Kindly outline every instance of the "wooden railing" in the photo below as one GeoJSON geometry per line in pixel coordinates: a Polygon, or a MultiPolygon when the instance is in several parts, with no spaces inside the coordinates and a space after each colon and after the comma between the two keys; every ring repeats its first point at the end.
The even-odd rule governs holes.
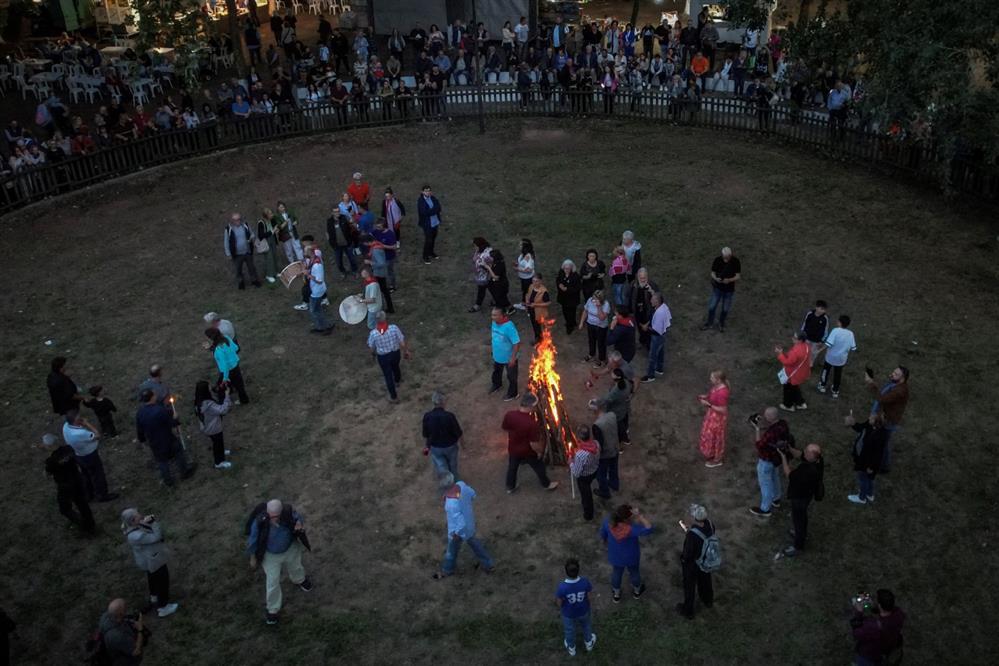
{"type": "Polygon", "coordinates": [[[366,108],[324,104],[242,119],[213,122],[188,130],[161,131],[150,136],[9,175],[0,182],[0,215],[40,200],[165,163],[256,142],[356,128],[403,124],[424,119],[438,120],[477,119],[484,130],[487,119],[518,117],[555,117],[632,119],[660,125],[686,126],[751,133],[819,150],[828,157],[853,160],[939,186],[944,182],[950,188],[990,203],[999,203],[999,170],[959,158],[944,161],[933,146],[914,141],[901,141],[886,135],[850,127],[833,126],[825,114],[797,111],[784,103],[765,109],[743,99],[708,96],[697,102],[670,97],[659,90],[634,94],[623,90],[610,97],[597,90],[590,92],[534,89],[526,93],[511,88],[468,87],[449,89],[445,94],[426,97],[417,95],[382,107],[378,98],[372,98],[366,108]]]}

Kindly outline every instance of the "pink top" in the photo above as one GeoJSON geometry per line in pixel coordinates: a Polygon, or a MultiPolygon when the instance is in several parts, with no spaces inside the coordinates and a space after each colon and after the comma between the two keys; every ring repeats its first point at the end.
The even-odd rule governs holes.
{"type": "Polygon", "coordinates": [[[610,275],[615,275],[628,274],[630,267],[630,265],[625,255],[619,255],[613,260],[610,271],[610,275]]]}
{"type": "Polygon", "coordinates": [[[727,406],[730,391],[726,385],[723,384],[711,389],[707,399],[710,404],[714,406],[727,406]]]}

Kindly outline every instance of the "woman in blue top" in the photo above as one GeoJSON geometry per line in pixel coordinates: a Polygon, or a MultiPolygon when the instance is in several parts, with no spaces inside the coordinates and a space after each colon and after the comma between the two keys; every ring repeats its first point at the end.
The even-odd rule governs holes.
{"type": "Polygon", "coordinates": [[[645,585],[641,582],[640,567],[640,548],[639,537],[652,533],[653,527],[651,522],[640,513],[638,508],[625,504],[617,507],[612,516],[604,520],[600,530],[600,536],[607,548],[609,562],[613,569],[611,578],[613,601],[619,604],[621,597],[621,587],[624,569],[627,568],[633,590],[633,596],[637,599],[645,592],[645,585]],[[632,519],[636,520],[637,524],[633,523],[632,519]]]}
{"type": "Polygon", "coordinates": [[[249,402],[249,397],[246,392],[243,377],[239,366],[238,345],[230,338],[224,335],[216,328],[209,328],[204,331],[210,342],[210,347],[220,374],[216,383],[220,384],[227,383],[237,391],[239,398],[236,402],[237,405],[249,402]]]}

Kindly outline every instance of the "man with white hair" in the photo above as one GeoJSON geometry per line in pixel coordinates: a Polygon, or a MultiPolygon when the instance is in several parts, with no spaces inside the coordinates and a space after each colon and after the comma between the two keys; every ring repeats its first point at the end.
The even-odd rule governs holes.
{"type": "Polygon", "coordinates": [[[647,268],[640,268],[634,271],[635,280],[630,288],[629,303],[638,328],[639,340],[643,347],[648,349],[650,344],[650,323],[655,307],[652,303],[652,296],[660,291],[658,285],[649,279],[647,268]]]}
{"type": "Polygon", "coordinates": [[[243,267],[244,265],[254,287],[261,287],[254,262],[253,256],[254,248],[253,242],[254,234],[248,225],[244,222],[240,213],[234,212],[231,216],[230,223],[226,225],[224,232],[224,253],[231,260],[237,287],[241,290],[245,289],[245,284],[243,276],[243,267]]]}
{"type": "Polygon", "coordinates": [[[430,397],[434,408],[424,414],[422,424],[422,434],[425,440],[424,453],[429,455],[438,476],[450,472],[456,479],[458,475],[458,451],[463,432],[455,415],[445,409],[446,405],[446,395],[442,392],[436,389],[430,397]]]}
{"type": "Polygon", "coordinates": [[[98,430],[91,424],[80,416],[76,410],[69,410],[66,414],[62,432],[63,438],[68,446],[72,448],[76,462],[82,472],[88,500],[95,499],[99,502],[106,502],[118,498],[118,493],[108,493],[108,485],[102,460],[98,451],[100,442],[98,430]]]}
{"type": "Polygon", "coordinates": [[[721,306],[718,321],[719,331],[724,332],[726,319],[731,308],[736,282],[741,278],[741,263],[729,247],[722,247],[721,255],[715,258],[711,266],[712,294],[708,307],[708,314],[705,323],[701,326],[701,330],[711,329],[714,324],[716,310],[721,306]]]}
{"type": "Polygon", "coordinates": [[[156,608],[159,617],[164,618],[178,611],[179,604],[170,602],[170,579],[168,565],[169,551],[164,544],[164,538],[161,525],[154,515],[143,515],[135,508],[127,508],[121,513],[122,530],[128,544],[132,551],[136,565],[141,570],[146,572],[151,606],[156,608]]]}
{"type": "Polygon", "coordinates": [[[163,376],[163,367],[157,363],[153,363],[148,370],[148,377],[139,385],[137,395],[141,396],[142,392],[147,389],[151,390],[155,394],[157,403],[161,404],[166,404],[167,400],[171,395],[171,391],[169,387],[165,382],[163,376]]]}
{"type": "Polygon", "coordinates": [[[695,588],[704,607],[709,608],[713,605],[713,589],[710,564],[705,556],[705,548],[715,531],[713,524],[708,520],[706,507],[693,503],[689,508],[689,514],[692,521],[689,525],[679,521],[686,534],[681,555],[681,562],[684,600],[676,605],[676,611],[688,619],[692,619],[694,615],[695,588]]]}
{"type": "Polygon", "coordinates": [[[283,599],[281,584],[282,570],[286,570],[290,580],[306,592],[312,591],[314,586],[306,574],[301,561],[303,548],[308,548],[308,541],[305,536],[302,516],[289,505],[284,505],[279,499],[272,499],[266,503],[265,511],[261,511],[253,517],[249,532],[247,551],[250,556],[250,567],[254,570],[261,563],[266,579],[266,624],[276,626],[283,599]]]}
{"type": "MultiPolygon", "coordinates": [[[[204,315],[203,319],[208,328],[217,328],[223,335],[228,337],[238,344],[234,326],[231,321],[224,319],[217,312],[209,312],[204,315]]],[[[208,346],[206,342],[206,348],[208,346]]]]}
{"type": "Polygon", "coordinates": [[[411,356],[405,337],[397,325],[388,323],[385,311],[379,311],[376,315],[376,325],[369,333],[367,344],[375,357],[382,372],[389,395],[389,402],[398,403],[397,387],[402,381],[400,364],[403,357],[408,360],[411,356]]]}
{"type": "Polygon", "coordinates": [[[355,203],[359,205],[363,205],[367,208],[370,197],[370,187],[368,183],[363,181],[363,174],[359,171],[352,174],[352,181],[347,188],[347,192],[355,203]]]}
{"type": "Polygon", "coordinates": [[[624,250],[629,265],[628,276],[629,283],[634,281],[638,272],[642,266],[641,243],[635,240],[633,231],[628,230],[622,233],[622,241],[621,246],[624,250]]]}
{"type": "Polygon", "coordinates": [[[111,663],[115,665],[136,665],[141,662],[147,634],[144,630],[141,614],[134,621],[126,615],[126,603],[124,599],[116,598],[109,603],[107,610],[101,617],[99,623],[99,630],[111,663]]]}
{"type": "Polygon", "coordinates": [[[494,570],[494,562],[481,540],[476,537],[476,526],[474,512],[472,503],[476,496],[475,490],[460,480],[456,482],[452,474],[446,473],[440,477],[439,486],[444,496],[444,506],[447,522],[447,547],[440,570],[432,575],[433,579],[441,579],[453,575],[461,545],[467,542],[479,560],[476,569],[480,566],[487,574],[494,570]]]}
{"type": "Polygon", "coordinates": [[[650,335],[650,344],[648,364],[646,375],[641,379],[646,383],[655,381],[656,376],[664,374],[668,335],[672,320],[671,311],[664,301],[661,293],[657,292],[652,295],[651,303],[653,310],[648,327],[648,331],[650,335]]]}
{"type": "Polygon", "coordinates": [[[794,439],[790,432],[787,422],[780,418],[777,408],[771,406],[765,409],[762,416],[758,415],[751,417],[755,432],[754,443],[758,457],[757,464],[757,476],[761,497],[759,505],[750,508],[751,513],[760,517],[769,518],[772,514],[772,508],[781,506],[782,487],[780,473],[781,460],[779,451],[786,450],[794,444],[794,439]]]}

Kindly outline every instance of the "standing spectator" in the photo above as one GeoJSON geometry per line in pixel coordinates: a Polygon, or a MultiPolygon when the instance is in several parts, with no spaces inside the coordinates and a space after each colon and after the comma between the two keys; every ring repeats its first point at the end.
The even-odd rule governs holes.
{"type": "Polygon", "coordinates": [[[711,266],[712,294],[708,307],[708,314],[705,323],[701,326],[701,330],[706,330],[712,327],[714,323],[716,309],[721,306],[718,322],[720,332],[724,332],[726,320],[731,307],[734,296],[735,284],[741,277],[741,263],[729,247],[722,247],[721,255],[715,258],[711,266]]]}
{"type": "Polygon", "coordinates": [[[516,52],[517,60],[521,62],[525,61],[527,45],[529,40],[530,30],[528,24],[527,17],[521,16],[518,24],[514,27],[514,31],[516,39],[516,52]]]}
{"type": "Polygon", "coordinates": [[[607,361],[607,333],[609,325],[610,311],[610,305],[604,298],[603,290],[596,290],[585,302],[578,326],[581,331],[585,324],[588,335],[588,354],[584,359],[585,363],[594,360],[594,367],[602,367],[607,361]]]}
{"type": "Polygon", "coordinates": [[[458,478],[458,454],[463,432],[457,418],[453,413],[446,410],[446,395],[442,392],[436,389],[430,397],[434,408],[424,414],[422,422],[422,435],[425,440],[425,447],[424,452],[429,454],[436,473],[438,477],[445,473],[449,473],[458,478]]]}
{"type": "Polygon", "coordinates": [[[813,367],[817,356],[824,347],[823,343],[829,332],[829,318],[827,312],[827,304],[823,299],[815,302],[815,307],[806,314],[799,330],[804,333],[809,347],[809,368],[813,367]]]}
{"type": "Polygon", "coordinates": [[[626,362],[630,363],[636,352],[636,326],[629,307],[625,305],[615,305],[616,312],[609,325],[607,344],[614,347],[626,362]]]}
{"type": "Polygon", "coordinates": [[[899,365],[890,374],[886,383],[879,389],[869,369],[865,374],[865,382],[874,399],[871,409],[871,413],[882,413],[884,420],[884,426],[887,433],[884,454],[880,469],[880,473],[888,473],[892,462],[891,440],[895,432],[899,430],[909,397],[909,386],[908,381],[910,374],[908,368],[899,365]]]}
{"type": "Polygon", "coordinates": [[[510,302],[508,294],[509,284],[505,260],[501,251],[495,248],[490,248],[489,260],[481,264],[488,276],[487,288],[493,301],[493,306],[503,309],[507,317],[516,312],[510,302]]]}
{"type": "Polygon", "coordinates": [[[225,336],[231,338],[234,342],[238,342],[234,326],[231,321],[223,318],[218,314],[214,312],[209,312],[204,315],[203,320],[208,327],[217,329],[225,336]]]}
{"type": "Polygon", "coordinates": [[[504,401],[511,401],[519,397],[518,382],[518,357],[520,346],[520,337],[515,325],[500,307],[493,307],[491,313],[491,341],[493,364],[490,393],[494,393],[502,389],[502,377],[505,366],[508,386],[504,401]]]}
{"type": "Polygon", "coordinates": [[[640,568],[640,537],[651,533],[653,529],[651,522],[636,508],[625,503],[616,508],[611,517],[604,520],[600,530],[600,537],[607,548],[608,560],[612,568],[611,580],[613,601],[618,604],[621,599],[621,589],[624,570],[627,568],[635,599],[639,599],[646,589],[642,582],[640,568]]]}
{"type": "Polygon", "coordinates": [[[500,426],[508,435],[508,468],[506,476],[506,489],[508,494],[512,494],[517,488],[517,475],[520,465],[526,463],[535,472],[541,485],[549,491],[556,489],[560,483],[550,481],[547,475],[544,463],[539,457],[531,444],[540,440],[541,431],[535,416],[538,400],[532,392],[526,392],[522,398],[518,410],[507,411],[500,426]]]}
{"type": "Polygon", "coordinates": [[[4,664],[10,664],[10,634],[16,633],[16,622],[2,609],[0,609],[0,658],[4,659],[4,664]]]}
{"type": "Polygon", "coordinates": [[[755,433],[754,443],[758,457],[757,464],[757,478],[761,495],[760,505],[749,508],[750,512],[757,516],[769,518],[772,514],[772,507],[780,507],[782,492],[780,471],[781,459],[777,449],[788,449],[794,441],[786,421],[780,419],[778,410],[773,407],[767,407],[762,416],[751,417],[755,433]]]}
{"type": "Polygon", "coordinates": [[[490,272],[489,267],[492,263],[492,249],[488,241],[484,238],[476,236],[472,240],[475,249],[472,256],[472,278],[476,285],[476,299],[466,312],[473,313],[479,311],[489,288],[490,280],[490,272]]]}
{"type": "Polygon", "coordinates": [[[106,611],[101,617],[99,623],[99,631],[104,644],[109,662],[115,666],[123,665],[136,665],[141,662],[144,648],[149,632],[144,627],[141,613],[133,620],[126,613],[126,603],[124,599],[117,598],[111,601],[106,611]]]}
{"type": "MultiPolygon", "coordinates": [[[[79,526],[88,534],[93,534],[95,530],[95,522],[87,500],[85,483],[75,458],[74,450],[66,444],[56,446],[43,465],[46,472],[54,481],[57,491],[57,503],[60,513],[72,523],[79,526]],[[79,512],[73,509],[74,504],[79,512]]],[[[50,448],[58,444],[58,438],[50,433],[42,437],[43,447],[50,448]]]]}
{"type": "Polygon", "coordinates": [[[589,407],[594,415],[594,421],[591,427],[592,437],[599,443],[600,454],[596,477],[599,489],[593,494],[605,499],[610,499],[612,490],[616,492],[620,492],[620,483],[618,469],[620,451],[619,447],[617,418],[614,412],[607,410],[608,405],[605,399],[594,399],[589,401],[589,407]]]}
{"type": "Polygon", "coordinates": [[[230,397],[231,388],[227,385],[222,386],[223,400],[220,402],[212,395],[208,381],[201,380],[196,383],[194,402],[195,413],[199,420],[201,432],[210,438],[212,445],[214,468],[220,470],[232,468],[232,464],[225,458],[230,452],[225,446],[223,430],[223,416],[230,411],[232,404],[230,397]]]}
{"type": "Polygon", "coordinates": [[[531,288],[532,280],[535,273],[536,265],[536,258],[532,242],[528,239],[524,238],[521,242],[520,252],[516,261],[514,264],[520,283],[522,295],[520,303],[525,303],[528,290],[531,288]]]}
{"type": "Polygon", "coordinates": [[[817,390],[821,393],[825,393],[829,382],[830,370],[832,373],[831,397],[835,398],[839,397],[842,374],[850,352],[856,351],[856,341],[853,333],[849,328],[852,319],[847,315],[840,315],[837,320],[837,326],[825,337],[824,342],[826,352],[817,390]]]}
{"type": "Polygon", "coordinates": [[[850,621],[856,654],[855,662],[856,666],[876,666],[880,664],[901,664],[901,652],[903,644],[902,630],[906,616],[902,610],[897,608],[894,594],[888,589],[879,589],[876,593],[873,613],[868,613],[863,600],[854,601],[853,615],[850,621]]]}
{"type": "Polygon", "coordinates": [[[238,289],[246,289],[241,268],[245,265],[253,286],[257,287],[261,286],[253,259],[253,235],[251,229],[243,220],[239,213],[232,213],[230,223],[225,227],[224,238],[224,247],[225,255],[231,259],[238,289]]]}
{"type": "Polygon", "coordinates": [[[244,379],[239,365],[241,360],[238,355],[239,347],[232,339],[225,336],[217,329],[211,328],[205,330],[219,373],[217,383],[229,382],[236,390],[239,397],[235,404],[248,404],[250,400],[245,388],[244,379]]]}
{"type": "Polygon", "coordinates": [[[82,473],[88,501],[108,502],[118,498],[118,493],[109,493],[103,464],[98,450],[100,441],[97,429],[79,415],[75,409],[66,412],[62,433],[65,443],[73,449],[76,461],[82,473]]]}
{"type": "Polygon", "coordinates": [[[142,515],[136,508],[126,508],[121,515],[121,526],[127,542],[132,551],[136,566],[147,574],[147,578],[151,607],[155,607],[160,618],[164,618],[177,612],[179,604],[170,602],[170,579],[168,565],[169,551],[165,545],[162,527],[154,515],[142,515]]]}
{"type": "Polygon", "coordinates": [[[397,278],[396,267],[400,245],[394,229],[383,216],[376,220],[373,236],[378,246],[372,245],[372,259],[377,258],[379,249],[384,255],[385,276],[379,280],[386,298],[389,313],[393,312],[391,301],[391,293],[396,291],[397,285],[397,278]]]}
{"type": "Polygon", "coordinates": [[[108,398],[104,394],[103,386],[96,385],[89,388],[88,392],[92,398],[83,402],[84,405],[94,411],[100,425],[102,435],[107,438],[114,438],[118,434],[116,428],[113,413],[117,411],[115,404],[108,398]]]}
{"type": "Polygon", "coordinates": [[[443,493],[444,507],[447,523],[447,545],[440,571],[433,573],[433,579],[440,579],[453,575],[462,544],[468,543],[479,561],[475,568],[481,567],[486,573],[491,573],[495,567],[494,562],[482,542],[476,535],[476,525],[473,504],[476,494],[473,488],[461,481],[456,481],[451,473],[444,473],[440,479],[439,486],[443,493]]]}
{"type": "Polygon", "coordinates": [[[883,415],[879,413],[870,414],[866,421],[859,423],[855,421],[852,412],[845,418],[845,424],[857,433],[852,449],[852,456],[859,487],[859,493],[847,496],[849,501],[856,504],[862,504],[873,503],[875,499],[875,477],[880,470],[885,444],[889,436],[884,427],[883,415]]]}
{"type": "Polygon", "coordinates": [[[367,326],[369,331],[374,330],[377,322],[377,314],[384,309],[383,302],[382,291],[377,279],[373,275],[369,267],[365,267],[360,271],[364,286],[364,291],[357,295],[358,300],[366,305],[367,311],[367,326]]]}
{"type": "Polygon", "coordinates": [[[171,395],[170,389],[163,379],[163,367],[159,364],[154,363],[149,367],[148,376],[138,387],[138,394],[142,403],[141,394],[146,389],[151,390],[155,395],[157,403],[166,405],[171,395]]]}
{"type": "Polygon", "coordinates": [[[343,278],[347,278],[348,272],[343,260],[346,256],[350,269],[350,275],[356,274],[358,266],[355,258],[354,249],[357,245],[357,233],[356,229],[348,216],[335,212],[327,218],[326,224],[328,240],[334,251],[338,268],[343,278]]]}
{"type": "Polygon", "coordinates": [[[619,246],[614,251],[614,257],[611,264],[610,271],[614,305],[623,305],[626,301],[626,295],[628,292],[628,275],[631,269],[624,248],[619,246]]]}
{"type": "Polygon", "coordinates": [[[710,375],[711,388],[707,394],[698,395],[698,399],[701,405],[706,408],[701,430],[699,446],[700,452],[706,458],[705,467],[714,468],[722,465],[725,450],[729,396],[731,391],[725,374],[722,370],[713,370],[710,375]]]}
{"type": "Polygon", "coordinates": [[[576,446],[570,450],[569,457],[570,472],[576,483],[579,493],[585,521],[592,521],[594,514],[592,484],[597,474],[601,453],[599,444],[593,439],[590,427],[586,425],[578,425],[576,429],[577,440],[576,446]]]}
{"type": "Polygon", "coordinates": [[[383,374],[391,403],[398,403],[398,398],[396,388],[402,381],[400,364],[403,357],[408,360],[411,356],[403,334],[397,325],[388,323],[385,311],[376,313],[376,323],[374,329],[369,332],[367,344],[372,351],[383,374]]]}
{"type": "Polygon", "coordinates": [[[787,448],[794,457],[801,457],[801,462],[792,471],[788,463],[787,454],[783,448],[777,449],[781,459],[781,465],[784,473],[788,478],[787,496],[791,504],[791,514],[793,526],[793,545],[786,547],[782,552],[783,557],[793,557],[806,547],[808,528],[808,507],[812,500],[821,501],[824,496],[824,463],[819,445],[813,443],[806,446],[803,453],[792,447],[787,448]]]}
{"type": "MultiPolygon", "coordinates": [[[[372,235],[367,233],[361,236],[361,247],[368,247],[368,255],[364,261],[370,266],[371,272],[379,286],[383,302],[383,308],[386,313],[391,314],[395,313],[388,280],[390,272],[387,254],[390,250],[372,235]]],[[[385,231],[384,220],[381,220],[382,230],[385,231]]]]}
{"type": "Polygon", "coordinates": [[[566,579],[558,585],[556,592],[556,603],[560,608],[563,625],[564,637],[563,643],[570,656],[576,656],[576,624],[580,625],[583,635],[585,648],[589,653],[595,646],[597,637],[592,628],[589,594],[593,589],[590,581],[580,576],[580,566],[578,560],[570,557],[565,564],[566,579]]]}
{"type": "Polygon", "coordinates": [[[363,181],[363,174],[360,172],[355,172],[352,176],[352,181],[347,187],[347,192],[355,203],[359,206],[363,206],[367,209],[370,197],[370,186],[367,182],[363,181]]]}
{"type": "MultiPolygon", "coordinates": [[[[649,325],[655,308],[652,304],[652,296],[659,291],[658,285],[650,280],[646,268],[639,268],[634,270],[633,276],[634,280],[630,286],[626,301],[630,307],[638,327],[639,341],[648,350],[651,340],[651,333],[649,329],[649,325]]],[[[640,258],[640,249],[633,255],[640,258]]]]}
{"type": "Polygon", "coordinates": [[[289,263],[303,260],[304,256],[303,248],[298,229],[298,219],[294,212],[288,209],[284,202],[278,200],[274,228],[289,263]]]}
{"type": "Polygon", "coordinates": [[[282,570],[286,571],[291,582],[307,593],[315,589],[302,564],[303,550],[309,550],[310,546],[304,530],[304,518],[290,505],[284,505],[279,499],[272,499],[262,508],[258,505],[252,516],[247,545],[247,552],[250,556],[250,568],[255,569],[259,563],[264,570],[266,581],[266,625],[276,625],[283,600],[281,581],[282,570]]]}
{"type": "MultiPolygon", "coordinates": [[[[648,366],[646,374],[641,381],[645,383],[654,382],[657,375],[664,374],[666,356],[667,352],[668,334],[672,320],[671,311],[664,301],[661,293],[656,292],[651,295],[651,307],[652,311],[651,318],[646,327],[650,342],[648,366]]],[[[640,288],[641,275],[634,288],[640,288]]]]}
{"type": "Polygon", "coordinates": [[[786,353],[782,346],[778,345],[774,346],[774,352],[782,367],[779,378],[783,387],[783,399],[779,406],[783,410],[792,412],[807,409],[807,404],[804,399],[801,390],[801,386],[810,376],[811,367],[808,363],[810,355],[810,350],[805,338],[805,332],[799,331],[792,336],[793,346],[786,353]]]}
{"type": "Polygon", "coordinates": [[[549,318],[550,295],[543,281],[541,273],[535,272],[532,278],[530,287],[525,298],[525,303],[534,334],[534,344],[537,345],[541,342],[542,330],[549,318]]]}
{"type": "Polygon", "coordinates": [[[837,78],[833,88],[828,92],[827,105],[830,128],[830,132],[833,138],[843,138],[851,99],[851,92],[841,79],[837,78]]]}
{"type": "Polygon", "coordinates": [[[625,373],[625,368],[634,372],[624,361],[620,366],[614,368],[611,372],[612,386],[604,397],[607,409],[614,412],[617,418],[618,438],[619,445],[623,448],[631,445],[629,432],[630,420],[630,402],[635,384],[634,380],[629,380],[625,373]]]}
{"type": "Polygon", "coordinates": [[[79,410],[80,405],[86,398],[67,373],[66,367],[67,361],[66,357],[58,356],[53,359],[50,364],[50,372],[47,379],[47,386],[50,396],[54,413],[64,416],[71,410],[79,410]]]}
{"type": "Polygon", "coordinates": [[[600,260],[597,251],[591,248],[586,251],[586,258],[580,269],[580,275],[583,300],[589,300],[594,293],[599,290],[603,291],[605,287],[604,279],[606,274],[606,268],[604,262],[600,260]]]}
{"type": "Polygon", "coordinates": [[[186,479],[193,475],[195,469],[189,463],[174,430],[180,423],[171,410],[156,401],[156,396],[150,389],[144,389],[139,398],[145,403],[139,409],[136,415],[137,438],[139,442],[148,443],[164,484],[170,488],[175,484],[170,469],[170,462],[176,462],[180,470],[182,479],[186,479]]]}
{"type": "MultiPolygon", "coordinates": [[[[311,320],[313,325],[311,331],[326,336],[332,334],[335,325],[328,322],[323,311],[323,300],[327,298],[327,290],[324,265],[319,254],[314,246],[310,245],[306,251],[310,264],[308,272],[302,274],[309,286],[309,303],[308,307],[311,320]]],[[[241,401],[243,393],[241,390],[241,401]]]]}
{"type": "Polygon", "coordinates": [[[703,560],[705,545],[715,532],[714,525],[708,520],[706,507],[693,503],[688,511],[693,522],[688,526],[681,521],[685,534],[681,557],[682,582],[684,594],[684,601],[676,605],[676,611],[688,619],[692,619],[694,614],[695,588],[705,608],[711,608],[713,604],[713,588],[710,570],[706,571],[701,567],[705,564],[703,560]]]}
{"type": "Polygon", "coordinates": [[[382,203],[381,216],[387,220],[389,229],[394,233],[397,240],[401,240],[401,228],[406,213],[405,208],[401,201],[396,198],[391,187],[386,187],[385,192],[384,199],[382,203]]]}
{"type": "Polygon", "coordinates": [[[428,265],[439,256],[435,253],[435,243],[441,222],[442,207],[437,197],[433,195],[430,185],[423,185],[422,194],[417,203],[419,224],[424,234],[423,257],[424,264],[428,265]]]}
{"type": "Polygon", "coordinates": [[[561,269],[556,280],[557,288],[556,299],[561,307],[567,335],[571,335],[576,328],[577,316],[582,288],[580,276],[576,269],[576,265],[570,259],[566,259],[562,262],[561,269]]]}

